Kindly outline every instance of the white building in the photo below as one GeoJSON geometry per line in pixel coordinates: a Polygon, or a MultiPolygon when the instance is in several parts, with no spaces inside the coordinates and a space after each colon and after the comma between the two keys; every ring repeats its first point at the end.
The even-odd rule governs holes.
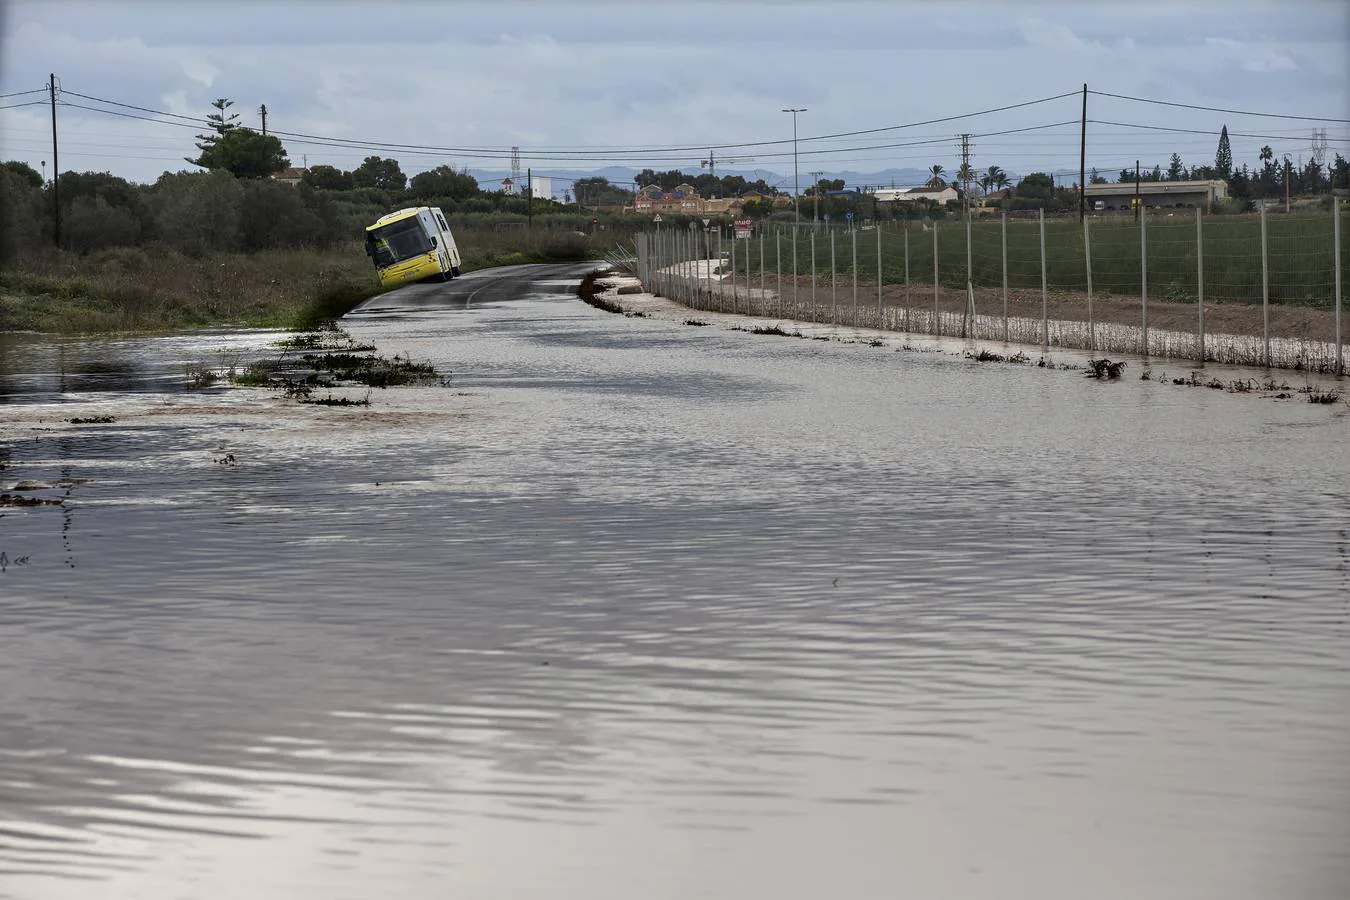
{"type": "Polygon", "coordinates": [[[536,197],[552,198],[551,177],[547,176],[531,176],[531,197],[536,197]]]}
{"type": "Polygon", "coordinates": [[[957,200],[959,195],[955,188],[948,186],[937,188],[922,186],[905,188],[879,188],[872,192],[877,200],[883,202],[899,202],[932,201],[940,204],[957,200]]]}

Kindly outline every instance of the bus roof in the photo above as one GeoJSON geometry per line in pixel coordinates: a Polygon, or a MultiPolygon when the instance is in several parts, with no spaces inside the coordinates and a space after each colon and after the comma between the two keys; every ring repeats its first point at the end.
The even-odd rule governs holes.
{"type": "Polygon", "coordinates": [[[430,207],[411,207],[398,210],[381,217],[374,224],[367,226],[366,230],[369,231],[414,216],[421,211],[430,207]]]}

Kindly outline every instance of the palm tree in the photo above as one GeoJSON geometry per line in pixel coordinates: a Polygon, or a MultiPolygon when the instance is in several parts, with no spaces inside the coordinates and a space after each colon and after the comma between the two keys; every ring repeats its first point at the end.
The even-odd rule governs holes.
{"type": "Polygon", "coordinates": [[[1269,145],[1265,145],[1260,149],[1259,156],[1259,160],[1264,163],[1272,160],[1274,155],[1272,149],[1269,145]]]}
{"type": "Polygon", "coordinates": [[[1007,187],[1011,184],[1010,180],[1006,173],[999,167],[995,165],[989,167],[985,176],[988,180],[989,184],[992,189],[1001,189],[1007,187]]]}
{"type": "Polygon", "coordinates": [[[945,171],[943,166],[938,163],[930,167],[930,176],[926,184],[927,187],[934,188],[942,188],[946,186],[946,181],[944,177],[945,171]]]}

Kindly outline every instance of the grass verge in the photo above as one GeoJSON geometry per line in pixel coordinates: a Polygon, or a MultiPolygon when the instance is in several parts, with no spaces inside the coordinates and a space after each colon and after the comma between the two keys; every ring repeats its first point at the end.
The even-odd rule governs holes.
{"type": "MultiPolygon", "coordinates": [[[[57,333],[156,333],[206,327],[274,327],[307,332],[337,319],[368,298],[384,292],[360,244],[352,243],[324,249],[296,249],[190,256],[163,244],[111,248],[84,254],[52,250],[28,255],[18,263],[0,272],[0,330],[57,333]]],[[[554,232],[518,233],[458,233],[464,271],[523,263],[578,261],[595,257],[595,250],[584,236],[554,232]]]]}

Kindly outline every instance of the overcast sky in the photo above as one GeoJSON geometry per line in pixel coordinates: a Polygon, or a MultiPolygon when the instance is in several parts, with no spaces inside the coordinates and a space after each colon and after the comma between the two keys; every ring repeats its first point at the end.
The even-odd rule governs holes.
{"type": "MultiPolygon", "coordinates": [[[[1213,162],[1219,128],[1228,124],[1236,162],[1254,164],[1262,143],[1297,160],[1311,155],[1314,128],[1326,128],[1330,154],[1350,151],[1350,3],[1339,0],[1117,2],[631,2],[251,2],[247,0],[7,0],[0,23],[0,95],[39,89],[56,73],[63,102],[145,116],[75,94],[186,116],[204,117],[213,98],[232,97],[242,124],[259,127],[258,106],[267,104],[269,131],[371,142],[387,149],[340,147],[283,138],[292,162],[353,168],[370,153],[398,158],[409,175],[445,163],[482,175],[507,170],[513,144],[536,175],[617,165],[695,171],[712,146],[746,144],[715,151],[725,171],[755,172],[793,188],[793,116],[780,110],[798,106],[798,176],[805,186],[811,170],[864,172],[960,164],[960,132],[972,133],[971,165],[1024,172],[1078,169],[1081,89],[1230,110],[1312,117],[1322,122],[1192,110],[1089,95],[1088,165],[1113,175],[1123,166],[1165,164],[1174,150],[1189,164],[1213,162]],[[998,113],[839,138],[822,138],[967,114],[1063,94],[1072,96],[998,113]],[[445,148],[419,154],[390,144],[445,148]],[[1015,134],[993,134],[1031,126],[1054,126],[1015,134]]],[[[65,105],[58,107],[61,169],[108,171],[142,182],[187,166],[197,129],[104,114],[65,105]]],[[[0,158],[51,163],[51,111],[38,93],[1,99],[0,158]]]]}

